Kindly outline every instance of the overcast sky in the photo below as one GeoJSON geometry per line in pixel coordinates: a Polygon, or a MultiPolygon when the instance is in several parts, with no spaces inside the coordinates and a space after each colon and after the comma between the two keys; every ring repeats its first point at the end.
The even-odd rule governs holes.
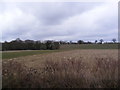
{"type": "Polygon", "coordinates": [[[23,40],[27,39],[38,40],[72,40],[74,41],[79,40],[92,41],[96,40],[103,39],[106,41],[111,41],[113,37],[114,38],[118,39],[118,8],[117,3],[114,3],[102,2],[103,3],[97,2],[56,2],[58,3],[52,2],[48,2],[50,3],[44,2],[37,2],[31,3],[29,2],[17,3],[13,2],[15,3],[0,3],[0,32],[2,32],[2,40],[0,40],[1,41],[10,41],[19,38],[23,40]]]}

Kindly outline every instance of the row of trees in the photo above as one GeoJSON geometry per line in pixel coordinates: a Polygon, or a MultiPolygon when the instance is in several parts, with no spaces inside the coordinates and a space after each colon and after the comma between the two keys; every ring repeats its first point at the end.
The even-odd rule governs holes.
{"type": "Polygon", "coordinates": [[[60,47],[59,42],[51,41],[47,40],[49,41],[42,42],[38,41],[28,40],[23,41],[18,38],[17,39],[10,42],[6,42],[2,43],[2,49],[3,51],[10,50],[53,50],[61,48],[60,47]]]}
{"type": "MultiPolygon", "coordinates": [[[[104,42],[105,41],[102,39],[98,40],[95,40],[95,42],[89,42],[91,41],[85,42],[82,40],[78,40],[78,42],[76,43],[83,44],[102,44],[103,42],[106,43],[108,43],[108,42],[104,42]]],[[[117,40],[114,38],[111,40],[113,42],[109,42],[110,43],[116,43],[117,40]]]]}
{"type": "Polygon", "coordinates": [[[118,43],[115,41],[118,41],[114,38],[110,41],[112,42],[106,42],[102,39],[98,40],[96,40],[93,42],[88,41],[86,42],[82,40],[78,40],[77,42],[69,41],[60,41],[60,44],[103,44],[104,41],[105,44],[109,44],[118,43]]]}
{"type": "Polygon", "coordinates": [[[39,41],[27,40],[23,41],[18,38],[17,39],[10,42],[6,42],[6,40],[3,44],[2,42],[2,49],[3,51],[10,50],[52,50],[59,49],[60,48],[60,44],[103,44],[103,42],[107,44],[117,43],[115,42],[118,41],[114,38],[110,41],[112,42],[107,43],[109,42],[104,42],[104,40],[103,39],[97,40],[93,41],[95,42],[89,42],[91,41],[86,42],[82,40],[78,40],[77,42],[69,41],[70,42],[62,41],[56,41],[58,42],[49,40],[43,42],[39,41]]]}

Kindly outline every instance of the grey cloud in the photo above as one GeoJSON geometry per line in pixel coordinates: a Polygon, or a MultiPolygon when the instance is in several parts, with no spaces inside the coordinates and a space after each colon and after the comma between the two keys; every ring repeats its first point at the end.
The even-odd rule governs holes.
{"type": "MultiPolygon", "coordinates": [[[[110,8],[111,6],[111,4],[98,3],[73,3],[69,2],[71,3],[22,3],[6,4],[6,10],[5,8],[1,14],[1,11],[0,14],[0,20],[2,15],[2,17],[4,21],[0,22],[0,24],[2,24],[4,25],[0,27],[3,33],[2,39],[5,40],[9,40],[14,39],[18,37],[24,40],[26,39],[43,40],[47,39],[62,40],[77,40],[81,39],[86,40],[94,40],[97,38],[103,38],[106,40],[111,40],[111,38],[113,38],[117,36],[117,24],[116,19],[117,21],[117,14],[115,10],[117,8],[115,7],[110,8]],[[107,11],[109,10],[109,7],[111,10],[112,11],[107,11]],[[7,15],[4,14],[6,13],[7,15]]],[[[1,7],[0,5],[0,8],[3,8],[5,6],[1,7]]]]}
{"type": "Polygon", "coordinates": [[[42,23],[46,25],[46,24],[49,25],[53,25],[62,23],[62,21],[65,21],[63,20],[73,16],[77,14],[80,14],[93,8],[97,6],[101,5],[101,3],[82,3],[76,2],[78,3],[74,2],[75,3],[71,2],[57,3],[53,2],[55,3],[25,3],[17,4],[18,7],[22,9],[22,10],[26,12],[31,13],[35,16],[39,18],[38,19],[42,20],[42,23]]]}

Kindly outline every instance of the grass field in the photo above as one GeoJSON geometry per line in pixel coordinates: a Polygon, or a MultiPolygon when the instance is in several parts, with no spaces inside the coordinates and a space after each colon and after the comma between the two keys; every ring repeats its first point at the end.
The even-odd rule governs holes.
{"type": "Polygon", "coordinates": [[[67,50],[72,49],[118,49],[118,44],[79,44],[81,45],[77,44],[73,45],[74,44],[70,44],[66,45],[61,45],[61,49],[67,50]]]}
{"type": "Polygon", "coordinates": [[[80,50],[72,50],[60,52],[51,53],[47,54],[41,54],[23,57],[20,57],[12,59],[7,59],[3,60],[2,65],[3,63],[3,88],[29,88],[109,88],[113,87],[114,88],[118,87],[118,50],[116,49],[92,49],[86,50],[88,49],[84,49],[80,50]]]}
{"type": "Polygon", "coordinates": [[[2,76],[3,83],[2,81],[3,88],[62,88],[110,88],[114,88],[118,87],[118,45],[116,44],[109,44],[92,45],[94,44],[87,45],[89,44],[84,45],[80,44],[82,45],[62,45],[59,50],[31,50],[23,51],[25,50],[19,51],[6,51],[2,52],[2,59],[3,57],[2,66],[2,76]]]}
{"type": "Polygon", "coordinates": [[[33,55],[40,54],[50,53],[55,52],[59,52],[59,50],[29,50],[27,51],[8,51],[2,52],[2,59],[6,59],[15,58],[23,56],[33,55]]]}
{"type": "MultiPolygon", "coordinates": [[[[83,49],[118,49],[118,44],[82,44],[78,45],[80,44],[74,45],[69,45],[71,44],[67,45],[61,45],[59,50],[33,50],[23,51],[25,50],[17,51],[8,51],[2,52],[2,59],[6,59],[15,58],[23,56],[33,55],[37,54],[41,54],[50,53],[64,51],[68,50],[83,49]]],[[[1,59],[1,55],[0,57],[1,59]]]]}

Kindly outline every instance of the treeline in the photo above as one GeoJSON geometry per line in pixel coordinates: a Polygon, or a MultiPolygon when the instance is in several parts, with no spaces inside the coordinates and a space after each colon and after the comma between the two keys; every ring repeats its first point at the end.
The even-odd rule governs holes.
{"type": "Polygon", "coordinates": [[[118,41],[114,38],[110,41],[112,42],[108,41],[110,42],[107,42],[102,39],[98,40],[96,40],[93,42],[88,41],[78,40],[77,42],[69,41],[65,42],[67,41],[59,41],[61,45],[62,44],[118,44],[120,42],[116,42],[118,41]]]}
{"type": "Polygon", "coordinates": [[[10,42],[6,42],[6,40],[3,44],[2,42],[2,51],[11,50],[53,50],[61,48],[60,47],[59,42],[53,41],[48,40],[43,42],[39,41],[27,40],[23,41],[18,38],[17,39],[10,42]]]}
{"type": "Polygon", "coordinates": [[[69,41],[57,41],[49,40],[41,42],[42,41],[27,40],[23,41],[18,38],[17,39],[10,42],[4,41],[6,42],[2,43],[2,51],[11,50],[53,50],[61,48],[60,47],[60,45],[65,44],[114,44],[112,43],[116,44],[119,43],[115,41],[118,41],[114,38],[110,41],[112,42],[106,42],[102,39],[98,40],[96,40],[93,42],[88,41],[86,42],[82,40],[78,40],[77,42],[69,41]]]}

